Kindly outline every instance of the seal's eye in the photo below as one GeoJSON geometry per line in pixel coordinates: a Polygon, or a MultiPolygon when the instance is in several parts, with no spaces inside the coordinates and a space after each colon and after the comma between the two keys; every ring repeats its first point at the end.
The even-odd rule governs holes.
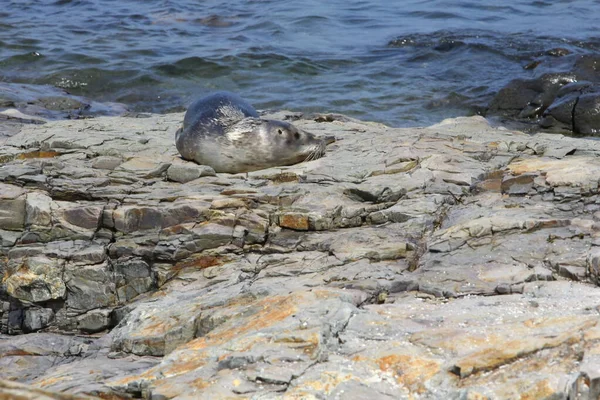
{"type": "Polygon", "coordinates": [[[281,129],[278,129],[278,132],[280,135],[284,133],[283,132],[281,129]]]}
{"type": "Polygon", "coordinates": [[[297,131],[294,135],[294,137],[296,140],[300,139],[300,135],[297,131]]]}

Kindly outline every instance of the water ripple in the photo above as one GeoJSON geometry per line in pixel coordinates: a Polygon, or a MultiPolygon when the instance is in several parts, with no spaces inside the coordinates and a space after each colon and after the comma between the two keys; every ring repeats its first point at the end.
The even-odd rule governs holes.
{"type": "Polygon", "coordinates": [[[219,89],[238,91],[259,107],[291,108],[300,110],[342,112],[395,125],[426,124],[450,116],[476,112],[475,102],[482,102],[513,77],[531,78],[537,74],[563,69],[562,58],[549,56],[549,49],[565,49],[576,57],[600,52],[600,39],[597,29],[598,1],[588,0],[551,2],[543,0],[500,3],[489,0],[405,0],[401,5],[365,0],[284,2],[272,0],[234,0],[225,3],[215,0],[163,0],[156,2],[133,0],[59,0],[55,1],[5,0],[0,15],[0,81],[49,84],[103,101],[123,101],[136,110],[161,112],[180,109],[197,96],[219,89]],[[537,62],[541,57],[551,57],[535,69],[524,69],[528,64],[537,62]]]}

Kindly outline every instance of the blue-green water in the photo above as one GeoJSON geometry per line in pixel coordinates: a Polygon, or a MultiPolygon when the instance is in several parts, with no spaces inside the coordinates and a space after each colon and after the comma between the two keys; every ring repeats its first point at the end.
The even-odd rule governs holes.
{"type": "Polygon", "coordinates": [[[515,77],[533,77],[547,71],[551,65],[528,70],[522,68],[548,49],[562,47],[576,54],[598,53],[600,49],[600,0],[563,1],[515,1],[503,3],[489,0],[369,1],[345,0],[320,1],[242,0],[223,1],[181,0],[2,0],[0,11],[0,81],[52,85],[95,100],[121,102],[138,111],[167,112],[185,107],[194,98],[216,90],[236,91],[259,108],[344,113],[397,126],[430,124],[446,117],[473,113],[507,82],[515,77]]]}

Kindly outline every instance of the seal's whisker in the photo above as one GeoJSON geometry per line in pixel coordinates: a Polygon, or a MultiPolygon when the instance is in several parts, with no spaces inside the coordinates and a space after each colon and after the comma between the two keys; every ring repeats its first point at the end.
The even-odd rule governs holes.
{"type": "Polygon", "coordinates": [[[317,155],[318,147],[314,147],[310,152],[306,158],[305,160],[306,162],[314,160],[318,157],[315,156],[317,155]]]}
{"type": "Polygon", "coordinates": [[[312,150],[306,157],[304,160],[304,162],[308,162],[312,160],[313,152],[312,150]]]}
{"type": "Polygon", "coordinates": [[[320,143],[312,148],[310,152],[304,161],[306,162],[315,160],[322,157],[324,155],[325,149],[325,145],[324,143],[320,143]]]}

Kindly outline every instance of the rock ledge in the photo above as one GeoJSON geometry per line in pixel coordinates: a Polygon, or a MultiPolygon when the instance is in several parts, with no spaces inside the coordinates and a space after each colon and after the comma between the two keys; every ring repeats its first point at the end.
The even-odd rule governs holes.
{"type": "MultiPolygon", "coordinates": [[[[172,138],[183,114],[137,118],[113,117],[23,125],[18,133],[0,143],[0,379],[0,397],[47,398],[282,398],[408,399],[421,398],[567,398],[596,399],[600,391],[600,289],[596,288],[600,279],[600,142],[545,134],[530,135],[491,126],[481,117],[457,118],[427,128],[397,129],[344,117],[298,119],[295,124],[318,135],[337,137],[324,158],[303,164],[236,175],[221,174],[178,158],[172,138]]],[[[285,119],[286,112],[271,117],[285,119]]]]}

